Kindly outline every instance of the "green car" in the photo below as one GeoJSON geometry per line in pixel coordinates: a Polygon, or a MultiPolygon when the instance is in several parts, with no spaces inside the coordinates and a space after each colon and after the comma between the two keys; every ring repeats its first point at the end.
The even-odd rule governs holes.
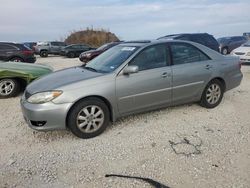
{"type": "Polygon", "coordinates": [[[32,64],[26,63],[4,62],[0,61],[0,98],[7,98],[17,96],[19,93],[21,91],[31,82],[36,79],[42,76],[50,73],[54,71],[51,67],[44,65],[32,64]]]}

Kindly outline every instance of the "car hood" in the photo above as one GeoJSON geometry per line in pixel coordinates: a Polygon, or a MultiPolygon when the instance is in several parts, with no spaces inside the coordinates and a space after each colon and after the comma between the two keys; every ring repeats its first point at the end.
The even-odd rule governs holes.
{"type": "Polygon", "coordinates": [[[240,47],[239,47],[233,50],[235,52],[250,52],[250,47],[246,47],[242,46],[240,47]]]}
{"type": "Polygon", "coordinates": [[[7,74],[11,73],[13,77],[14,74],[19,75],[26,75],[30,77],[32,79],[52,72],[53,70],[53,68],[49,66],[45,65],[38,64],[34,64],[15,62],[0,62],[0,66],[1,76],[3,73],[7,74]]]}
{"type": "Polygon", "coordinates": [[[76,82],[85,80],[101,76],[104,74],[87,70],[82,67],[73,67],[71,68],[70,68],[58,71],[55,72],[32,82],[26,89],[26,91],[30,94],[32,94],[45,91],[55,90],[66,85],[68,85],[76,82]]]}
{"type": "Polygon", "coordinates": [[[89,53],[92,53],[90,54],[95,53],[99,53],[101,51],[96,49],[95,49],[93,50],[89,50],[82,53],[82,55],[89,53]]]}

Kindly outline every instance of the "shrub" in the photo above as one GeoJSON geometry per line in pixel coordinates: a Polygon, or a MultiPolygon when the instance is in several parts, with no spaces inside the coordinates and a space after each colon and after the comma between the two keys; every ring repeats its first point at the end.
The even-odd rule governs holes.
{"type": "Polygon", "coordinates": [[[112,42],[119,41],[119,39],[115,34],[105,30],[104,29],[96,30],[92,28],[92,29],[87,28],[86,30],[74,31],[65,39],[65,42],[68,44],[87,44],[93,47],[98,47],[106,43],[112,42]]]}

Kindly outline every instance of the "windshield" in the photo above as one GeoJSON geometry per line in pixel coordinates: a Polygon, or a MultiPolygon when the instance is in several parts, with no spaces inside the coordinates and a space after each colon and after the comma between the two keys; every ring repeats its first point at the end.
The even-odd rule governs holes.
{"type": "Polygon", "coordinates": [[[245,43],[241,46],[247,47],[250,47],[250,41],[245,43]]]}
{"type": "Polygon", "coordinates": [[[98,72],[108,73],[113,71],[117,68],[126,60],[136,51],[137,51],[138,47],[130,46],[116,46],[112,48],[111,48],[95,58],[86,65],[85,68],[97,71],[98,72]]]}
{"type": "Polygon", "coordinates": [[[219,38],[216,40],[220,43],[223,43],[228,41],[232,39],[229,37],[222,37],[224,38],[219,38]]]}

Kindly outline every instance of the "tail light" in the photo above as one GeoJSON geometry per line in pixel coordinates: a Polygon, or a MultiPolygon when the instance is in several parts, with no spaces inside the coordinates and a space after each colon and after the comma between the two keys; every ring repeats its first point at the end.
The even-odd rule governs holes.
{"type": "Polygon", "coordinates": [[[25,55],[33,55],[33,51],[29,50],[24,50],[21,52],[25,55]]]}

